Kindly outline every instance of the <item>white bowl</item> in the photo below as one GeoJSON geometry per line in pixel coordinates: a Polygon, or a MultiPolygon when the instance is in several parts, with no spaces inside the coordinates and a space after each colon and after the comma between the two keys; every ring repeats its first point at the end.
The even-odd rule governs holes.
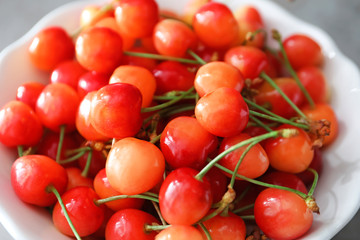
{"type": "MultiPolygon", "coordinates": [[[[359,209],[360,199],[360,190],[358,186],[360,181],[360,148],[356,146],[360,141],[360,127],[358,123],[360,116],[360,110],[357,106],[360,102],[360,73],[356,66],[340,52],[331,38],[321,30],[296,18],[275,4],[265,0],[261,1],[245,0],[223,1],[233,9],[244,4],[251,4],[258,8],[262,15],[268,29],[277,28],[284,37],[295,32],[308,34],[316,40],[322,47],[325,57],[324,72],[331,89],[331,103],[338,117],[340,126],[340,133],[337,139],[324,153],[324,168],[315,195],[316,199],[321,211],[321,215],[315,215],[313,224],[310,230],[302,239],[315,240],[330,239],[346,225],[359,209]]],[[[2,51],[0,55],[0,107],[14,98],[17,87],[23,82],[34,80],[45,82],[48,80],[48,75],[34,69],[29,61],[27,54],[27,48],[32,38],[38,31],[47,26],[54,25],[62,26],[71,33],[77,28],[81,9],[91,3],[105,3],[105,0],[74,2],[65,5],[51,12],[42,19],[23,37],[2,51]]],[[[15,152],[0,145],[0,188],[2,192],[0,200],[0,221],[15,240],[50,239],[55,240],[68,238],[57,231],[52,224],[50,213],[45,210],[25,204],[19,200],[13,191],[10,182],[10,167],[16,157],[15,152]]],[[[181,12],[186,1],[178,1],[158,0],[160,7],[166,9],[181,12]]]]}

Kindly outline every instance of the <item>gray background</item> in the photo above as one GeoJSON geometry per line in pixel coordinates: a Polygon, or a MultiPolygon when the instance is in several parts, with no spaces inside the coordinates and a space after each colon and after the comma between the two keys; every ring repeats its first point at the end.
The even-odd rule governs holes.
{"type": "MultiPolygon", "coordinates": [[[[300,18],[317,26],[326,31],[335,41],[342,52],[360,66],[360,0],[297,0],[292,2],[285,0],[273,0],[300,18]]],[[[69,0],[59,0],[55,1],[51,0],[0,0],[0,51],[8,45],[19,38],[25,33],[44,15],[55,8],[65,3],[72,2],[69,0]]],[[[359,211],[352,221],[338,234],[332,239],[339,240],[352,240],[359,239],[360,233],[360,213],[359,211]]],[[[4,228],[0,224],[0,240],[12,240],[4,228]]]]}

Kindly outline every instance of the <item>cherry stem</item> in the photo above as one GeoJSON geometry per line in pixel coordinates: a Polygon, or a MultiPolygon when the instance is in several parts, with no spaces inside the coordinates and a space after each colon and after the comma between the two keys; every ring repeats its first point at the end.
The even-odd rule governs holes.
{"type": "Polygon", "coordinates": [[[68,158],[64,160],[61,160],[57,163],[61,164],[64,164],[69,163],[75,161],[81,157],[89,151],[90,150],[83,150],[83,151],[78,153],[75,155],[68,158]]]}
{"type": "Polygon", "coordinates": [[[254,215],[247,215],[243,216],[239,216],[244,220],[255,220],[255,219],[254,215]]]}
{"type": "Polygon", "coordinates": [[[134,52],[128,51],[123,51],[124,55],[139,57],[148,58],[159,60],[164,60],[175,61],[184,63],[195,64],[201,64],[201,63],[195,60],[183,58],[174,57],[161,55],[157,54],[147,53],[134,52]]]}
{"type": "Polygon", "coordinates": [[[255,204],[253,203],[254,204],[250,204],[240,208],[236,209],[232,211],[235,215],[236,214],[249,209],[253,208],[255,204]]]}
{"type": "Polygon", "coordinates": [[[235,173],[237,173],[240,166],[243,160],[246,155],[250,150],[250,149],[261,141],[263,140],[256,141],[256,140],[254,141],[248,145],[246,149],[245,149],[236,165],[235,170],[234,168],[234,174],[232,176],[230,183],[231,188],[233,188],[236,178],[236,174],[235,173]]]}
{"type": "MultiPolygon", "coordinates": [[[[285,190],[295,193],[302,197],[304,199],[306,199],[308,196],[302,192],[291,188],[285,187],[278,185],[271,184],[263,182],[253,179],[249,178],[239,174],[236,174],[237,177],[244,180],[260,186],[273,188],[285,190]]],[[[230,174],[233,174],[234,172],[224,167],[219,164],[215,163],[215,166],[221,170],[230,174]]]]}
{"type": "Polygon", "coordinates": [[[263,128],[267,131],[269,132],[273,131],[271,128],[262,122],[257,118],[253,115],[249,115],[249,118],[258,125],[263,128]]]}
{"type": "Polygon", "coordinates": [[[199,223],[199,225],[204,232],[206,236],[207,240],[212,240],[212,238],[208,230],[204,225],[203,223],[199,223]]]}
{"type": "Polygon", "coordinates": [[[57,147],[56,162],[58,163],[60,162],[61,154],[64,138],[65,135],[66,125],[61,125],[60,127],[59,138],[58,149],[57,147]]]}
{"type": "Polygon", "coordinates": [[[150,140],[150,143],[154,144],[158,141],[160,140],[161,136],[161,134],[160,134],[158,135],[157,135],[150,140]]]}
{"type": "Polygon", "coordinates": [[[297,73],[296,73],[291,65],[285,50],[282,42],[280,33],[276,30],[274,30],[272,31],[273,39],[274,39],[278,42],[282,56],[284,61],[283,62],[286,68],[294,79],[303,93],[309,104],[311,108],[314,108],[315,104],[310,95],[298,77],[297,73]]]}
{"type": "Polygon", "coordinates": [[[74,149],[66,150],[66,154],[64,155],[69,156],[73,154],[85,151],[90,151],[91,149],[91,147],[87,146],[83,147],[82,147],[74,149]]]}
{"type": "Polygon", "coordinates": [[[105,203],[121,199],[132,198],[143,199],[153,201],[157,203],[159,203],[159,202],[158,198],[157,198],[143,194],[139,194],[137,195],[119,195],[106,198],[103,199],[99,199],[94,201],[96,205],[100,205],[105,203]]]}
{"type": "Polygon", "coordinates": [[[289,98],[276,84],[265,72],[261,72],[260,75],[260,77],[264,79],[266,81],[275,89],[279,92],[279,93],[290,106],[299,114],[302,118],[307,119],[306,115],[292,102],[289,98]]]}
{"type": "Polygon", "coordinates": [[[266,36],[265,37],[267,36],[267,32],[263,29],[257,29],[256,31],[252,32],[248,32],[246,35],[244,40],[241,45],[246,45],[249,41],[253,41],[257,34],[262,33],[266,36]]]}
{"type": "MultiPolygon", "coordinates": [[[[155,96],[154,95],[153,100],[161,100],[159,101],[166,100],[171,100],[177,97],[178,96],[171,96],[165,95],[163,96],[155,96]]],[[[185,99],[194,99],[196,98],[195,94],[193,95],[188,95],[182,98],[185,99]]]]}
{"type": "Polygon", "coordinates": [[[81,238],[78,233],[73,224],[70,218],[67,210],[65,205],[64,204],[59,193],[56,188],[52,185],[50,185],[46,187],[46,191],[50,193],[51,192],[55,195],[61,207],[65,217],[69,225],[77,240],[81,240],[81,238]]]}
{"type": "Polygon", "coordinates": [[[187,53],[190,55],[201,64],[204,65],[208,63],[204,60],[198,55],[193,51],[190,49],[189,50],[188,48],[187,53]]]}
{"type": "Polygon", "coordinates": [[[311,197],[312,197],[313,194],[317,185],[318,179],[318,175],[317,171],[311,168],[306,169],[314,174],[314,179],[311,187],[308,193],[308,196],[311,197]]]}
{"type": "Polygon", "coordinates": [[[19,158],[20,157],[24,156],[23,145],[18,145],[17,148],[19,158]]]}
{"type": "Polygon", "coordinates": [[[150,112],[158,110],[163,109],[176,103],[181,100],[186,96],[191,93],[194,89],[194,87],[191,87],[190,89],[186,91],[181,93],[180,95],[173,99],[169,101],[162,104],[157,105],[152,107],[142,108],[141,111],[142,113],[146,112],[150,112]]]}
{"type": "Polygon", "coordinates": [[[165,229],[171,226],[172,225],[153,225],[145,224],[145,228],[144,226],[146,232],[156,231],[160,231],[165,229]]]}
{"type": "Polygon", "coordinates": [[[81,174],[81,176],[86,177],[87,177],[90,167],[92,160],[92,152],[93,154],[92,148],[89,152],[88,150],[88,154],[86,164],[81,174]]]}
{"type": "Polygon", "coordinates": [[[201,181],[201,180],[210,169],[221,159],[226,155],[231,152],[239,148],[248,144],[250,144],[255,141],[259,142],[268,138],[281,136],[283,137],[287,137],[295,135],[293,134],[297,134],[297,129],[281,129],[283,130],[274,131],[253,137],[236,144],[232,146],[223,152],[218,155],[205,166],[195,177],[197,180],[201,181]]]}
{"type": "Polygon", "coordinates": [[[162,215],[160,211],[159,207],[157,203],[153,201],[150,202],[153,204],[153,205],[160,219],[163,226],[166,226],[167,224],[162,215]]]}
{"type": "Polygon", "coordinates": [[[201,219],[198,223],[201,223],[210,219],[216,216],[222,212],[224,210],[225,206],[221,207],[221,206],[215,210],[201,219]]]}

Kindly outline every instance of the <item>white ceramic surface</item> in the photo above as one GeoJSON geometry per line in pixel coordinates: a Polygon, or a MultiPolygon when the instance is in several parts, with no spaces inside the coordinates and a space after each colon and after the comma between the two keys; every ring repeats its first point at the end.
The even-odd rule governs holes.
{"type": "MultiPolygon", "coordinates": [[[[229,1],[224,2],[234,9],[243,4],[251,4],[257,7],[261,13],[268,29],[277,28],[284,37],[295,32],[308,34],[319,42],[323,50],[325,57],[324,73],[328,80],[331,90],[331,103],[339,119],[340,127],[340,133],[338,139],[324,153],[324,170],[315,195],[322,214],[315,216],[313,225],[309,233],[302,239],[313,240],[324,240],[331,239],[352,218],[359,208],[360,200],[360,190],[358,186],[360,179],[360,148],[356,146],[360,141],[360,128],[357,123],[360,118],[360,110],[358,106],[360,102],[360,73],[356,66],[340,52],[329,36],[321,30],[295,18],[279,7],[268,1],[239,0],[229,1]]],[[[77,28],[80,13],[82,8],[92,2],[97,3],[106,2],[104,0],[81,2],[74,2],[63,6],[48,14],[23,37],[0,53],[0,107],[10,100],[14,99],[17,86],[21,83],[32,80],[46,82],[49,77],[45,74],[36,70],[31,66],[26,51],[31,38],[43,27],[53,25],[59,25],[71,32],[77,28]]],[[[22,203],[15,195],[10,184],[10,167],[16,156],[14,151],[0,145],[0,187],[1,191],[0,204],[0,221],[14,238],[18,240],[48,239],[57,240],[68,238],[59,233],[52,225],[50,214],[45,210],[22,203]]],[[[158,0],[159,5],[163,8],[181,12],[185,1],[178,1],[158,0]]]]}

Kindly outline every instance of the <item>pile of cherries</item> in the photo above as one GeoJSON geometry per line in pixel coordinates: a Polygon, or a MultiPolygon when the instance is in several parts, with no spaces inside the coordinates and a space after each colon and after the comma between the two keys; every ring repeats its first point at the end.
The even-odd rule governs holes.
{"type": "Polygon", "coordinates": [[[321,153],[336,137],[338,131],[336,115],[328,103],[327,82],[321,70],[323,58],[320,46],[311,38],[303,34],[294,34],[282,40],[279,31],[266,31],[266,25],[257,9],[251,6],[244,6],[233,12],[224,4],[207,0],[190,0],[181,16],[168,11],[161,11],[155,0],[120,0],[101,6],[88,6],[82,11],[80,29],[71,35],[62,28],[55,26],[44,29],[33,38],[28,50],[30,59],[35,68],[49,73],[49,81],[46,85],[36,82],[27,82],[18,87],[16,100],[8,102],[0,111],[0,142],[9,147],[17,147],[19,156],[13,164],[11,171],[11,183],[16,194],[24,202],[51,209],[53,222],[58,230],[68,236],[93,239],[205,239],[295,239],[305,234],[313,223],[313,212],[320,212],[313,195],[322,164],[321,153]],[[271,41],[277,42],[279,47],[275,50],[266,44],[271,41]]]}

